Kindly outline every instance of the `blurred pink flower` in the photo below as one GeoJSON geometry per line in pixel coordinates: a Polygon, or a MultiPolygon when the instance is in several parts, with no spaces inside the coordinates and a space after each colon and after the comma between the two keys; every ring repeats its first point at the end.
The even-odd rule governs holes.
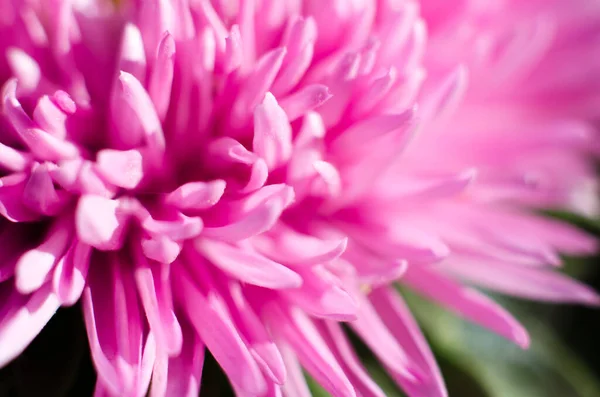
{"type": "Polygon", "coordinates": [[[82,300],[91,351],[98,374],[97,396],[154,396],[195,396],[199,391],[205,348],[217,359],[239,396],[309,396],[302,367],[334,396],[384,396],[359,362],[342,327],[343,321],[364,340],[393,378],[412,397],[446,396],[443,380],[420,330],[393,283],[397,281],[472,321],[526,347],[528,334],[510,314],[464,282],[524,298],[598,305],[597,293],[553,270],[561,263],[558,253],[583,254],[595,251],[596,241],[569,226],[534,215],[530,208],[564,206],[590,212],[594,206],[594,173],[588,157],[598,152],[598,140],[588,122],[596,118],[598,95],[597,60],[587,55],[597,50],[599,8],[587,0],[567,1],[459,1],[447,10],[442,1],[283,0],[0,0],[0,80],[3,84],[0,123],[0,251],[0,366],[19,355],[60,307],[82,300]]]}

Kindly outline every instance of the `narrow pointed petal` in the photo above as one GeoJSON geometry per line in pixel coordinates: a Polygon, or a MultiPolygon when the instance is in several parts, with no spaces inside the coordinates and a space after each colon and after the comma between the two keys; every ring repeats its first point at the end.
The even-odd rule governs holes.
{"type": "Polygon", "coordinates": [[[347,237],[340,240],[322,240],[311,236],[298,233],[290,229],[279,230],[270,237],[259,236],[252,242],[257,250],[271,259],[281,263],[285,263],[290,265],[307,266],[312,266],[333,261],[342,255],[346,249],[348,242],[347,237]]]}
{"type": "Polygon", "coordinates": [[[159,349],[163,349],[170,355],[176,355],[180,353],[182,344],[182,333],[181,328],[176,318],[172,304],[171,288],[169,278],[169,271],[166,265],[156,264],[150,264],[144,260],[138,254],[138,262],[135,271],[135,277],[137,289],[149,324],[159,349]]]}
{"type": "Polygon", "coordinates": [[[371,349],[383,364],[396,376],[400,377],[404,383],[412,384],[419,383],[423,376],[422,371],[419,367],[408,355],[404,349],[393,336],[391,332],[386,326],[381,319],[370,302],[365,298],[362,295],[358,303],[359,307],[357,319],[350,324],[352,328],[371,349]]]}
{"type": "MultiPolygon", "coordinates": [[[[46,285],[27,297],[23,296],[17,296],[16,299],[7,299],[0,306],[0,312],[2,316],[0,320],[0,367],[3,367],[22,353],[38,334],[54,314],[60,305],[58,298],[52,291],[50,284],[46,285]],[[11,305],[7,312],[4,305],[11,305]]],[[[5,286],[0,284],[0,288],[8,288],[5,286]]],[[[17,292],[13,291],[10,293],[21,295],[17,292]]]]}
{"type": "Polygon", "coordinates": [[[425,377],[419,384],[411,384],[398,379],[402,387],[412,396],[448,397],[448,394],[441,373],[425,338],[421,332],[417,323],[410,312],[410,310],[396,291],[390,287],[381,287],[372,292],[369,297],[375,309],[394,337],[403,348],[413,362],[417,364],[424,373],[425,377]]]}
{"type": "Polygon", "coordinates": [[[491,330],[525,348],[529,345],[529,338],[525,329],[505,310],[481,293],[463,286],[443,276],[436,271],[425,266],[410,266],[402,281],[420,293],[473,322],[491,330]]]}
{"type": "Polygon", "coordinates": [[[53,285],[54,291],[60,300],[62,305],[68,306],[76,303],[80,298],[85,286],[88,271],[92,247],[79,241],[75,241],[71,245],[68,251],[61,259],[56,266],[53,277],[53,285]]]}
{"type": "Polygon", "coordinates": [[[343,364],[344,370],[356,390],[357,394],[363,397],[385,397],[385,395],[363,366],[339,324],[327,321],[324,325],[329,337],[329,344],[333,346],[337,353],[337,358],[339,362],[343,364]]]}
{"type": "Polygon", "coordinates": [[[302,285],[298,288],[286,290],[283,292],[288,299],[308,313],[317,317],[330,319],[338,321],[352,321],[356,319],[358,306],[353,296],[348,293],[340,284],[342,284],[334,276],[322,267],[317,267],[305,270],[299,272],[302,277],[302,285]]]}
{"type": "Polygon", "coordinates": [[[553,302],[577,303],[595,306],[600,305],[600,296],[591,288],[565,275],[549,269],[518,265],[497,261],[473,258],[459,258],[454,258],[447,264],[441,265],[444,270],[465,280],[474,283],[479,286],[510,295],[528,299],[553,302]]]}
{"type": "Polygon", "coordinates": [[[254,112],[254,131],[253,146],[254,152],[263,158],[270,170],[275,168],[288,160],[292,153],[292,131],[287,117],[284,111],[278,104],[274,96],[270,93],[266,93],[262,104],[258,105],[254,112]]]}
{"type": "Polygon", "coordinates": [[[209,182],[193,182],[182,185],[174,191],[168,194],[166,198],[166,202],[182,210],[189,209],[195,209],[200,210],[209,208],[215,205],[221,198],[224,192],[226,185],[225,181],[221,180],[217,180],[209,182]]]}
{"type": "Polygon", "coordinates": [[[292,122],[296,120],[310,111],[316,109],[332,97],[327,86],[319,84],[312,85],[309,85],[294,93],[282,99],[280,105],[285,112],[289,121],[292,122]]]}
{"type": "Polygon", "coordinates": [[[174,71],[175,43],[173,36],[169,33],[165,32],[159,44],[153,70],[150,79],[148,91],[156,110],[157,115],[161,121],[165,119],[169,106],[172,88],[174,71]]]}
{"type": "Polygon", "coordinates": [[[58,221],[49,231],[45,240],[37,247],[24,253],[17,262],[15,270],[15,286],[22,294],[29,294],[41,287],[50,276],[50,274],[60,259],[65,255],[72,233],[71,227],[63,221],[58,221]]]}
{"type": "Polygon", "coordinates": [[[328,391],[335,397],[356,397],[356,392],[319,332],[312,320],[301,311],[296,309],[285,309],[272,307],[269,311],[269,315],[272,322],[277,325],[273,330],[279,335],[293,348],[304,368],[328,391]]]}
{"type": "Polygon", "coordinates": [[[211,352],[235,386],[244,392],[259,396],[266,391],[267,386],[259,368],[247,347],[236,330],[222,298],[212,291],[206,295],[198,290],[186,272],[182,271],[181,274],[177,274],[177,293],[190,303],[185,306],[190,321],[206,346],[211,352]],[[210,328],[205,326],[211,324],[210,328]]]}
{"type": "Polygon", "coordinates": [[[290,288],[296,288],[302,284],[302,278],[298,274],[286,267],[249,250],[213,240],[205,239],[196,241],[196,248],[213,263],[220,268],[239,280],[255,285],[267,288],[277,289],[290,288]]]}

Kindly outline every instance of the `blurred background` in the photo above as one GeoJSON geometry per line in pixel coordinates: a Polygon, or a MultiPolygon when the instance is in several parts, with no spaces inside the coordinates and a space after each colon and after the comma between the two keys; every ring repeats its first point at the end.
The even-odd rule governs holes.
{"type": "MultiPolygon", "coordinates": [[[[530,350],[524,351],[501,338],[466,322],[407,292],[403,291],[433,348],[446,381],[451,397],[600,397],[600,314],[596,309],[569,305],[556,305],[528,302],[492,295],[500,303],[510,310],[529,330],[532,341],[530,350]]],[[[0,371],[0,397],[82,397],[94,395],[95,375],[91,361],[80,306],[76,306],[59,311],[37,338],[17,360],[0,371]]],[[[201,396],[211,397],[234,396],[226,378],[212,357],[206,356],[201,396]]],[[[564,271],[600,290],[600,257],[566,258],[564,271]]],[[[381,368],[366,347],[353,337],[354,343],[368,370],[390,397],[404,396],[381,368]]],[[[600,238],[600,220],[583,219],[570,214],[552,213],[551,216],[559,217],[575,224],[600,238]]],[[[314,396],[329,396],[309,379],[314,396]]]]}

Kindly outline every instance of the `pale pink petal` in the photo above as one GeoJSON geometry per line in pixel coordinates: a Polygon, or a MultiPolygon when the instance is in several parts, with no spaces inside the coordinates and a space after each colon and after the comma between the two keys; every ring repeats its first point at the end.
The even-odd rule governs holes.
{"type": "Polygon", "coordinates": [[[529,337],[525,329],[507,312],[484,295],[472,289],[463,286],[443,276],[436,271],[425,266],[411,266],[403,278],[403,282],[420,293],[473,322],[489,329],[503,336],[524,348],[529,345],[529,337]]]}
{"type": "Polygon", "coordinates": [[[0,307],[0,312],[2,316],[0,320],[0,368],[6,365],[24,351],[54,314],[60,305],[58,298],[51,290],[51,285],[47,284],[29,296],[25,296],[21,295],[3,282],[0,286],[3,290],[9,287],[12,291],[8,293],[16,296],[12,299],[7,299],[7,296],[3,294],[3,302],[0,307]]]}
{"type": "Polygon", "coordinates": [[[292,288],[299,287],[302,283],[302,278],[296,273],[283,265],[270,260],[257,253],[254,253],[245,248],[207,239],[201,239],[196,242],[197,249],[213,263],[220,268],[239,280],[255,285],[273,289],[292,288]]]}
{"type": "Polygon", "coordinates": [[[267,388],[266,383],[257,364],[252,357],[246,345],[242,340],[233,323],[222,298],[217,295],[214,290],[205,295],[193,283],[189,275],[182,271],[178,276],[176,293],[183,297],[191,303],[186,306],[188,316],[196,331],[229,377],[232,383],[242,391],[259,395],[265,392],[267,388]],[[210,323],[210,327],[205,326],[210,323]]]}
{"type": "Polygon", "coordinates": [[[418,325],[400,296],[393,288],[383,287],[375,290],[368,296],[378,314],[394,337],[403,348],[412,361],[416,363],[424,373],[425,377],[418,385],[405,382],[401,379],[397,378],[403,388],[412,396],[447,397],[448,394],[440,371],[426,339],[421,332],[418,325]]]}
{"type": "Polygon", "coordinates": [[[275,332],[283,338],[294,350],[304,368],[328,391],[335,397],[355,397],[356,393],[352,385],[335,359],[312,320],[299,310],[294,309],[290,310],[272,307],[269,311],[270,322],[277,325],[275,332]]]}

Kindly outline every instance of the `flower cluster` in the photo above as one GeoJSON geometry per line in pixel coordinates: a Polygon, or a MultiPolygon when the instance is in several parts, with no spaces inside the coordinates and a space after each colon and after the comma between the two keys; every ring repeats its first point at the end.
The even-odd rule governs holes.
{"type": "Polygon", "coordinates": [[[0,0],[0,253],[0,367],[21,353],[60,307],[74,304],[81,299],[92,356],[98,373],[97,396],[161,396],[197,396],[206,349],[216,358],[239,396],[310,396],[302,371],[306,370],[334,396],[385,396],[357,359],[343,328],[344,322],[361,338],[404,391],[411,397],[446,397],[445,385],[424,337],[394,284],[399,283],[526,348],[529,342],[525,329],[507,312],[469,284],[525,298],[598,305],[597,293],[557,272],[561,254],[593,253],[597,242],[571,227],[533,214],[532,209],[557,206],[594,212],[594,171],[589,159],[600,152],[596,133],[590,125],[600,110],[600,62],[589,54],[600,50],[600,8],[595,0],[461,0],[450,2],[431,0],[0,0]]]}

